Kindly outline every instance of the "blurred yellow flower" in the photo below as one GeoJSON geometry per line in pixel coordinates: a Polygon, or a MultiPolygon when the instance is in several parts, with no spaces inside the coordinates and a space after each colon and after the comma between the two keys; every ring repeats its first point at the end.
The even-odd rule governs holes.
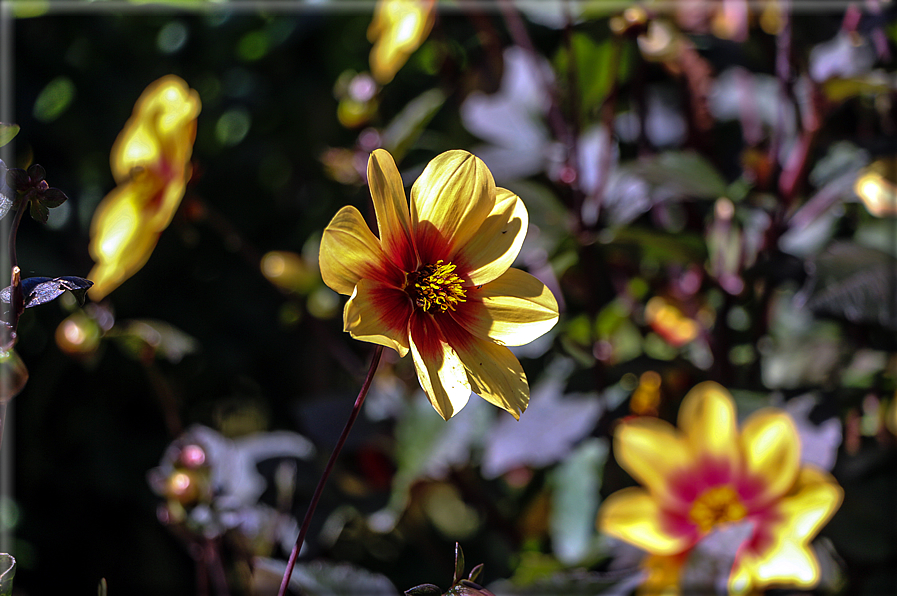
{"type": "Polygon", "coordinates": [[[733,400],[723,387],[707,381],[693,388],[681,403],[678,429],[658,418],[640,418],[623,421],[614,434],[614,450],[619,464],[645,487],[626,488],[609,496],[598,513],[598,529],[648,551],[649,574],[676,579],[674,562],[714,530],[736,522],[751,522],[751,536],[739,546],[728,581],[730,593],[744,593],[772,586],[810,588],[820,581],[820,567],[809,543],[840,506],[844,491],[827,472],[800,462],[800,439],[792,420],[782,409],[766,408],[751,415],[739,431],[733,400]],[[675,557],[661,566],[664,557],[675,557]]]}
{"type": "Polygon", "coordinates": [[[380,238],[371,233],[360,212],[353,206],[342,207],[324,231],[318,259],[323,281],[336,292],[352,296],[344,308],[344,329],[357,339],[391,347],[404,357],[410,350],[421,385],[437,412],[447,421],[466,404],[472,391],[518,418],[529,401],[529,386],[519,361],[507,347],[525,344],[547,332],[558,320],[558,305],[553,295],[540,280],[511,266],[521,247],[528,227],[528,214],[520,198],[508,190],[496,187],[491,173],[479,158],[460,150],[444,152],[429,163],[410,191],[410,210],[400,175],[391,154],[378,148],[370,157],[367,172],[380,238]]]}
{"type": "Polygon", "coordinates": [[[378,0],[373,19],[367,31],[368,40],[374,44],[370,56],[371,69],[375,79],[382,85],[390,82],[409,57],[423,42],[429,34],[434,22],[435,16],[434,12],[435,0],[378,0]]]}
{"type": "Polygon", "coordinates": [[[196,132],[196,120],[201,108],[199,96],[179,77],[168,75],[149,85],[137,101],[133,113],[114,143],[111,154],[111,170],[117,185],[101,202],[95,211],[91,226],[90,253],[96,264],[88,276],[94,283],[89,293],[93,301],[102,299],[142,267],[150,256],[162,231],[168,226],[184,194],[191,172],[190,160],[196,132]]]}
{"type": "Polygon", "coordinates": [[[645,317],[652,329],[671,345],[676,347],[680,347],[696,339],[700,332],[700,327],[696,321],[688,317],[677,307],[660,296],[654,296],[647,303],[645,309],[645,317]]]}

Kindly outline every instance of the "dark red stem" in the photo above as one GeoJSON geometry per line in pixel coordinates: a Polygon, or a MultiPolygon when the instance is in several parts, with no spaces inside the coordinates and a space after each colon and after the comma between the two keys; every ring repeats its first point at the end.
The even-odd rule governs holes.
{"type": "Polygon", "coordinates": [[[371,385],[382,354],[383,346],[377,346],[373,356],[370,368],[357,397],[351,413],[322,474],[319,480],[303,521],[295,544],[291,552],[279,591],[277,596],[285,596],[296,560],[309,528],[310,522],[327,481],[337,458],[359,413],[371,385]]]}

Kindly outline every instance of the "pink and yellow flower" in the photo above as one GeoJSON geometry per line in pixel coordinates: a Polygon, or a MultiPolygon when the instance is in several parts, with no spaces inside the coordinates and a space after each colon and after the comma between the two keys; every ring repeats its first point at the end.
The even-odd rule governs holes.
{"type": "Polygon", "coordinates": [[[368,39],[374,44],[370,56],[371,71],[378,83],[382,85],[389,83],[415,50],[420,46],[430,33],[434,22],[434,14],[435,0],[379,0],[376,5],[374,16],[367,32],[368,39]]]}
{"type": "Polygon", "coordinates": [[[94,283],[89,292],[92,299],[100,300],[139,270],[149,258],[161,233],[169,224],[184,194],[191,172],[190,160],[196,133],[196,120],[201,108],[199,96],[178,77],[170,74],[149,85],[137,101],[132,115],[115,141],[111,153],[111,170],[117,185],[99,204],[92,220],[89,251],[96,264],[88,276],[94,283]]]}
{"type": "MultiPolygon", "coordinates": [[[[752,522],[752,535],[740,545],[728,580],[731,593],[744,593],[776,585],[807,589],[818,583],[821,569],[809,543],[840,506],[844,491],[826,471],[800,463],[800,439],[792,419],[782,409],[766,408],[750,416],[739,431],[733,400],[725,389],[709,381],[694,387],[681,403],[677,428],[657,418],[638,418],[622,422],[614,434],[614,449],[618,463],[645,487],[626,488],[609,496],[598,513],[598,529],[646,550],[654,569],[659,561],[682,561],[682,556],[714,530],[739,522],[752,522]]],[[[668,570],[659,576],[676,578],[676,574],[668,570]]]]}
{"type": "Polygon", "coordinates": [[[479,158],[460,150],[446,152],[433,159],[410,189],[410,211],[401,178],[391,154],[378,148],[369,158],[367,174],[380,237],[373,235],[357,208],[348,205],[340,210],[324,231],[319,258],[322,279],[331,289],[351,297],[344,308],[344,328],[356,339],[390,347],[403,356],[411,352],[420,383],[436,411],[447,421],[465,405],[472,391],[518,418],[529,400],[529,385],[519,361],[506,346],[524,345],[548,331],[558,320],[558,303],[542,281],[511,266],[521,248],[528,225],[528,214],[520,198],[508,190],[496,187],[491,173],[479,158]]]}

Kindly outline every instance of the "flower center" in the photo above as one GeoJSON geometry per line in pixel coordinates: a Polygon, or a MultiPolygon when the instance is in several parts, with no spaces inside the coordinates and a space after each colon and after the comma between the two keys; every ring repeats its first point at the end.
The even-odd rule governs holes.
{"type": "Polygon", "coordinates": [[[454,272],[456,265],[439,260],[435,264],[427,265],[407,275],[405,290],[419,308],[427,312],[437,309],[441,312],[449,310],[454,310],[459,302],[465,302],[466,291],[462,286],[462,279],[454,272]]]}
{"type": "Polygon", "coordinates": [[[728,522],[738,521],[746,517],[747,511],[736,493],[730,486],[726,485],[711,488],[702,493],[693,503],[689,517],[704,533],[708,532],[716,526],[728,522]]]}

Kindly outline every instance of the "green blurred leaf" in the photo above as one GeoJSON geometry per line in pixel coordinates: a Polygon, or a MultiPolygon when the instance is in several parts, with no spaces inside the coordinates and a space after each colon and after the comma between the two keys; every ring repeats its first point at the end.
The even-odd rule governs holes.
{"type": "Polygon", "coordinates": [[[34,117],[41,122],[48,123],[56,119],[67,110],[75,96],[76,90],[74,82],[66,76],[59,76],[50,81],[41,91],[36,98],[33,110],[34,117]]]}
{"type": "Polygon", "coordinates": [[[13,589],[13,580],[16,568],[16,560],[12,555],[5,553],[0,553],[0,596],[11,596],[13,589]]]}
{"type": "MultiPolygon", "coordinates": [[[[522,179],[507,183],[506,187],[519,196],[526,206],[529,217],[530,225],[539,227],[539,235],[529,235],[526,246],[532,246],[536,243],[549,254],[554,254],[557,247],[561,242],[570,238],[570,214],[566,207],[561,201],[552,187],[529,180],[522,179]]],[[[563,268],[555,268],[555,272],[559,275],[563,272],[563,268]]]]}
{"type": "Polygon", "coordinates": [[[616,248],[632,248],[640,252],[642,259],[653,259],[660,263],[681,263],[688,264],[696,262],[703,262],[707,256],[707,248],[704,239],[698,235],[685,233],[669,233],[661,230],[635,227],[625,227],[612,230],[606,240],[602,238],[609,246],[616,248]]]}
{"type": "Polygon", "coordinates": [[[153,355],[173,363],[177,363],[186,355],[196,352],[199,348],[199,344],[196,339],[166,322],[157,320],[145,319],[135,319],[119,323],[107,335],[117,340],[126,353],[139,360],[145,356],[148,350],[153,355]]]}
{"type": "Polygon", "coordinates": [[[894,301],[892,289],[894,276],[897,272],[897,257],[888,253],[849,242],[836,242],[815,259],[815,274],[811,280],[812,288],[807,304],[812,311],[837,316],[856,323],[876,324],[892,330],[897,330],[897,301],[894,301]]]}
{"type": "Polygon", "coordinates": [[[392,528],[407,505],[409,498],[409,490],[413,483],[422,478],[433,479],[443,477],[451,466],[463,465],[469,461],[471,448],[482,444],[492,418],[484,412],[492,407],[480,398],[472,399],[448,424],[434,410],[422,393],[418,393],[411,405],[405,409],[396,426],[395,460],[397,468],[393,478],[390,499],[386,506],[374,515],[370,523],[380,531],[386,532],[392,528]]]}
{"type": "Polygon", "coordinates": [[[596,543],[595,521],[600,499],[599,491],[601,486],[604,465],[608,454],[607,441],[597,438],[591,438],[584,441],[551,473],[549,482],[553,489],[551,502],[550,529],[553,551],[560,561],[568,565],[580,564],[594,552],[596,543]]]}
{"type": "Polygon", "coordinates": [[[629,74],[631,59],[629,44],[621,44],[617,38],[610,38],[598,43],[588,35],[580,32],[574,32],[570,40],[570,46],[562,48],[555,57],[555,65],[562,86],[572,79],[578,87],[579,94],[576,99],[581,111],[581,116],[585,122],[593,120],[598,110],[610,93],[615,79],[619,82],[625,81],[629,74]]]}
{"type": "Polygon", "coordinates": [[[781,388],[785,389],[809,386],[819,386],[830,381],[832,374],[847,355],[847,346],[839,325],[831,321],[819,320],[790,293],[781,292],[776,294],[771,307],[769,341],[765,342],[760,351],[762,380],[766,387],[772,389],[781,388]]]}
{"type": "Polygon", "coordinates": [[[13,124],[0,123],[0,146],[3,146],[9,143],[19,133],[20,129],[19,125],[13,124]]]}
{"type": "Polygon", "coordinates": [[[894,84],[889,80],[883,70],[879,72],[873,72],[861,77],[851,78],[834,78],[826,80],[822,85],[825,96],[832,102],[839,102],[857,96],[876,96],[888,94],[894,90],[894,84]]]}
{"type": "Polygon", "coordinates": [[[705,158],[699,154],[691,151],[667,151],[627,165],[633,173],[639,176],[649,183],[679,195],[696,198],[715,199],[726,195],[727,183],[713,165],[705,158]]]}
{"type": "Polygon", "coordinates": [[[643,574],[638,568],[607,572],[595,572],[578,569],[557,571],[549,575],[541,574],[529,581],[524,581],[519,575],[520,568],[512,580],[504,580],[488,586],[492,592],[504,596],[543,596],[549,594],[571,596],[597,596],[603,594],[618,596],[630,594],[645,580],[643,574]]]}
{"type": "MultiPolygon", "coordinates": [[[[331,563],[323,561],[316,561],[307,563],[296,563],[289,582],[290,589],[307,596],[355,596],[359,594],[398,594],[399,592],[386,577],[346,563],[331,563]]],[[[258,557],[253,560],[252,594],[275,594],[286,569],[286,561],[258,557]]]]}
{"type": "Polygon", "coordinates": [[[444,104],[446,97],[444,93],[437,89],[430,89],[409,102],[406,106],[389,124],[382,132],[382,146],[391,153],[397,163],[402,159],[433,117],[444,104]]]}

